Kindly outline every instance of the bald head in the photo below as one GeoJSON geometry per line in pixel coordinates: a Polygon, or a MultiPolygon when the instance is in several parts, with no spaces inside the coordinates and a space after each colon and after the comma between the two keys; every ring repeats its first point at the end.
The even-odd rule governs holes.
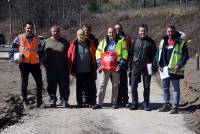
{"type": "Polygon", "coordinates": [[[107,33],[109,40],[115,40],[116,36],[116,32],[114,28],[110,27],[109,27],[107,31],[107,33]]]}
{"type": "Polygon", "coordinates": [[[77,34],[78,42],[83,43],[85,42],[85,37],[86,39],[85,34],[83,29],[79,29],[77,32],[77,34]]]}

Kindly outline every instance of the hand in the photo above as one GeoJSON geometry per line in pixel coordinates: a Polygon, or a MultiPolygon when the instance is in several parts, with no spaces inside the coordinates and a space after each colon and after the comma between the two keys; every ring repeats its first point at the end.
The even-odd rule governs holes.
{"type": "Polygon", "coordinates": [[[101,66],[97,69],[100,74],[102,71],[102,70],[101,66]]]}
{"type": "Polygon", "coordinates": [[[176,66],[173,71],[175,74],[179,71],[179,66],[176,66]]]}
{"type": "Polygon", "coordinates": [[[163,72],[163,68],[161,67],[160,67],[157,69],[161,72],[163,72]]]}
{"type": "Polygon", "coordinates": [[[117,72],[119,71],[119,67],[118,65],[115,69],[116,73],[117,72]]]}

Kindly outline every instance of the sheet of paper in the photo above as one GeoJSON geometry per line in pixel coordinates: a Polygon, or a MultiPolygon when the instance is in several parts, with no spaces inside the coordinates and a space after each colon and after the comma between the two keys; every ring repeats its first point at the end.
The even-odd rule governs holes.
{"type": "Polygon", "coordinates": [[[166,67],[163,67],[163,72],[159,71],[160,73],[160,78],[163,79],[170,77],[169,76],[168,70],[168,66],[164,66],[166,67]]]}
{"type": "Polygon", "coordinates": [[[148,63],[147,66],[148,74],[151,75],[152,75],[152,63],[148,63]]]}

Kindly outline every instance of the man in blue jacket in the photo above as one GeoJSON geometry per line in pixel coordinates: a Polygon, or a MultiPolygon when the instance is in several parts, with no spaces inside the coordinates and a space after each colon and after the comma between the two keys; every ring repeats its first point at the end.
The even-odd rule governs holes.
{"type": "Polygon", "coordinates": [[[170,104],[170,82],[172,83],[173,89],[173,94],[172,109],[169,114],[176,114],[178,113],[178,109],[180,98],[180,79],[184,79],[184,67],[189,57],[188,54],[188,48],[187,48],[185,40],[181,39],[181,34],[177,32],[174,26],[168,26],[166,30],[166,36],[163,37],[160,43],[159,48],[158,62],[159,68],[158,68],[160,72],[163,72],[163,68],[166,67],[168,68],[169,77],[167,78],[162,79],[163,97],[163,105],[159,110],[159,112],[166,112],[170,110],[171,109],[170,104]]]}

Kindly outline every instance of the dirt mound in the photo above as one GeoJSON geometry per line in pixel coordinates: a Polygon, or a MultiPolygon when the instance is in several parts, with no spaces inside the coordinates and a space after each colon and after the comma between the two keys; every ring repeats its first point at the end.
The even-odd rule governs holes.
{"type": "Polygon", "coordinates": [[[6,101],[5,99],[6,103],[6,104],[3,108],[0,115],[0,128],[1,128],[7,125],[11,125],[17,123],[22,115],[24,107],[23,106],[21,99],[16,95],[17,96],[13,96],[9,97],[6,101]]]}

